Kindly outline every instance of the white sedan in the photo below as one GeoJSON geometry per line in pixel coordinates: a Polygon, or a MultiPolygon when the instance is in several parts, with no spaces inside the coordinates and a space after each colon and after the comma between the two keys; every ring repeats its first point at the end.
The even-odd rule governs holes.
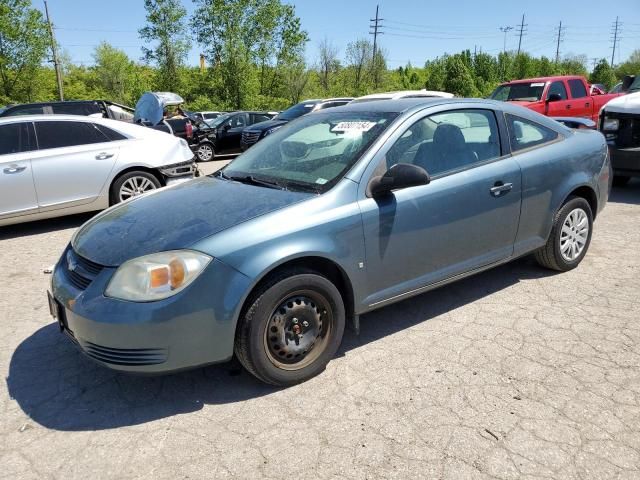
{"type": "Polygon", "coordinates": [[[0,226],[77,213],[100,210],[151,190],[193,178],[197,171],[192,152],[185,141],[168,134],[145,127],[107,119],[60,115],[37,115],[0,118],[0,226]]]}

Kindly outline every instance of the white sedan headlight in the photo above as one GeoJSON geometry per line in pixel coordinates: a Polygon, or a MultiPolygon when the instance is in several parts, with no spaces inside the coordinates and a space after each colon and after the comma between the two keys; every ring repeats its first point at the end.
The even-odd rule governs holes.
{"type": "Polygon", "coordinates": [[[157,253],[129,260],[120,266],[110,281],[105,292],[105,296],[137,302],[147,302],[163,299],[176,294],[192,283],[211,261],[212,257],[201,253],[189,250],[177,250],[157,253]]]}
{"type": "Polygon", "coordinates": [[[605,117],[603,124],[603,130],[608,131],[613,131],[618,130],[619,126],[619,120],[617,119],[613,119],[605,117]]]}

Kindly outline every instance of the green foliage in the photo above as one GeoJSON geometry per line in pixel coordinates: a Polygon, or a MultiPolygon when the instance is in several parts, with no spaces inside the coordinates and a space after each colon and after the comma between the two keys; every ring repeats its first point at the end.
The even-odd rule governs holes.
{"type": "Polygon", "coordinates": [[[474,97],[478,95],[478,91],[475,86],[474,79],[468,65],[466,56],[463,52],[463,54],[450,57],[447,59],[445,68],[446,74],[444,85],[445,92],[446,91],[462,97],[474,97]]]}
{"type": "Polygon", "coordinates": [[[640,75],[640,49],[635,49],[631,54],[627,60],[624,63],[620,64],[616,70],[616,75],[620,80],[626,75],[640,75]]]}
{"type": "Polygon", "coordinates": [[[0,102],[17,101],[27,100],[38,94],[37,80],[39,67],[46,55],[48,35],[46,26],[41,12],[31,7],[31,0],[0,0],[0,102]]]}
{"type": "Polygon", "coordinates": [[[617,82],[617,78],[614,71],[609,64],[606,59],[602,58],[597,64],[594,69],[589,78],[590,83],[604,84],[608,89],[612,88],[617,82]]]}
{"type": "Polygon", "coordinates": [[[141,39],[147,42],[156,44],[154,48],[142,47],[146,61],[153,63],[158,66],[156,81],[157,89],[162,90],[175,91],[179,90],[180,84],[179,69],[183,65],[190,48],[190,43],[186,31],[186,24],[187,12],[179,0],[145,0],[144,3],[147,14],[147,25],[138,31],[141,39]]]}
{"type": "Polygon", "coordinates": [[[120,103],[128,103],[136,100],[131,98],[127,94],[131,89],[131,85],[133,82],[133,73],[135,67],[125,52],[114,47],[103,41],[95,50],[94,54],[95,66],[93,70],[98,88],[104,93],[104,97],[120,103]]]}

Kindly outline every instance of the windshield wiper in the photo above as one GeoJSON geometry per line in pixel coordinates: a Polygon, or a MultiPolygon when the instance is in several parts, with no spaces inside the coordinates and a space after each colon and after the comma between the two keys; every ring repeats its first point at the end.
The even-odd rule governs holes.
{"type": "Polygon", "coordinates": [[[226,174],[222,171],[220,171],[220,177],[225,179],[247,184],[251,184],[264,187],[281,190],[286,190],[286,188],[280,184],[276,182],[260,178],[255,177],[252,175],[237,175],[239,176],[229,175],[226,174]]]}

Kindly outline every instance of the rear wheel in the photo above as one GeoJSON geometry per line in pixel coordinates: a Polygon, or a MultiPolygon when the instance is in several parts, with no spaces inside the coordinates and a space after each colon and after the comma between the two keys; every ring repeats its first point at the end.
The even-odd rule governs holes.
{"type": "Polygon", "coordinates": [[[152,190],[159,188],[162,186],[159,180],[151,173],[144,171],[130,171],[119,177],[112,184],[110,195],[111,205],[119,203],[152,190]]]}
{"type": "Polygon", "coordinates": [[[287,386],[303,382],[323,371],[341,343],[345,324],[345,311],[340,293],[328,279],[312,271],[296,270],[287,272],[274,278],[255,294],[236,331],[235,349],[236,356],[247,370],[262,381],[279,386],[287,386]]]}
{"type": "Polygon", "coordinates": [[[613,183],[612,181],[613,186],[619,187],[623,187],[624,186],[630,181],[630,177],[628,176],[623,176],[617,175],[613,177],[613,183]]]}
{"type": "Polygon", "coordinates": [[[535,257],[538,263],[547,268],[560,271],[567,271],[577,267],[584,257],[589,247],[592,233],[593,219],[592,213],[589,203],[582,197],[570,197],[555,216],[552,230],[546,245],[535,253],[535,257]]]}
{"type": "Polygon", "coordinates": [[[198,160],[202,162],[207,162],[213,160],[215,155],[213,144],[209,142],[203,142],[198,145],[195,153],[198,160]]]}

